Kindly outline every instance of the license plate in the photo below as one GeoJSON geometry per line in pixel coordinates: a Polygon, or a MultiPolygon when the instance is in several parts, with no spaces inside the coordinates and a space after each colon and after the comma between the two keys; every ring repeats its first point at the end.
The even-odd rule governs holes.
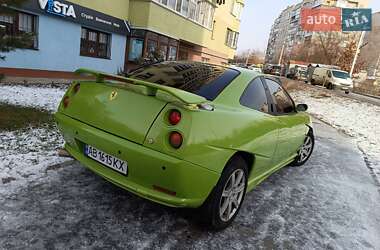
{"type": "Polygon", "coordinates": [[[94,147],[89,145],[85,145],[85,149],[84,154],[88,157],[110,168],[126,175],[127,175],[127,162],[119,159],[118,158],[108,154],[94,147]]]}

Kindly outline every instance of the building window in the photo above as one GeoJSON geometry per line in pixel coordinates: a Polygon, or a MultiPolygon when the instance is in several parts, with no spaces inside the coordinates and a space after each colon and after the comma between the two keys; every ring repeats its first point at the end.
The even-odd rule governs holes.
{"type": "Polygon", "coordinates": [[[167,44],[160,44],[160,59],[165,60],[167,60],[168,47],[167,44]]]}
{"type": "Polygon", "coordinates": [[[202,62],[205,63],[209,63],[210,61],[210,59],[205,57],[202,57],[202,62]]]}
{"type": "Polygon", "coordinates": [[[142,58],[143,52],[144,39],[140,39],[132,38],[130,41],[130,45],[128,55],[128,60],[131,61],[136,61],[142,58]]]}
{"type": "Polygon", "coordinates": [[[210,29],[212,28],[213,21],[214,17],[215,8],[209,1],[205,0],[154,0],[154,1],[163,5],[170,9],[175,11],[188,18],[210,29]]]}
{"type": "Polygon", "coordinates": [[[153,58],[151,57],[155,57],[157,52],[158,42],[153,40],[148,40],[147,45],[147,51],[148,57],[153,58]]]}
{"type": "Polygon", "coordinates": [[[84,56],[101,58],[110,59],[111,57],[111,35],[109,34],[98,31],[85,28],[82,27],[81,34],[80,56],[84,56]]]}
{"type": "Polygon", "coordinates": [[[0,14],[0,25],[1,33],[8,36],[16,36],[27,33],[33,35],[32,41],[31,41],[30,45],[26,46],[26,48],[34,49],[38,49],[38,42],[37,27],[38,17],[30,14],[19,12],[13,15],[0,14]]]}
{"type": "Polygon", "coordinates": [[[177,57],[177,47],[173,46],[171,46],[169,47],[169,51],[168,60],[171,61],[175,61],[177,57]]]}
{"type": "Polygon", "coordinates": [[[239,35],[239,33],[231,30],[232,29],[227,29],[226,44],[228,46],[235,49],[236,48],[237,48],[238,39],[239,35]]]}
{"type": "Polygon", "coordinates": [[[241,18],[241,14],[244,6],[241,2],[239,2],[236,0],[234,2],[233,0],[232,9],[232,16],[233,14],[236,18],[240,19],[241,18]]]}

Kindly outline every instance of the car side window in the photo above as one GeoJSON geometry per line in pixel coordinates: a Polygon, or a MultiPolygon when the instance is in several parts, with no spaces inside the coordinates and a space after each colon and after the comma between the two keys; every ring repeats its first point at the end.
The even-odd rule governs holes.
{"type": "Polygon", "coordinates": [[[262,112],[268,113],[269,111],[269,107],[267,98],[266,93],[264,87],[260,78],[256,78],[249,84],[243,93],[240,99],[240,104],[246,107],[262,112]]]}
{"type": "Polygon", "coordinates": [[[269,93],[271,96],[273,100],[276,110],[277,114],[286,114],[294,112],[295,110],[293,102],[289,96],[281,86],[276,82],[272,80],[268,79],[266,79],[266,84],[268,88],[269,93]]]}

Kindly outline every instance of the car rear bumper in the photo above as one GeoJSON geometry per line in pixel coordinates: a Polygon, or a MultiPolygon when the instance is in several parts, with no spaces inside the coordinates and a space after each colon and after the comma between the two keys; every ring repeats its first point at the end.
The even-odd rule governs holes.
{"type": "Polygon", "coordinates": [[[198,207],[202,205],[218,181],[220,174],[209,170],[200,166],[171,156],[148,148],[93,127],[71,118],[61,113],[55,113],[58,126],[64,136],[66,142],[65,147],[71,155],[89,169],[116,185],[142,197],[164,205],[176,207],[198,207]],[[93,146],[128,163],[128,174],[124,175],[97,162],[84,155],[84,145],[87,144],[93,146]]]}

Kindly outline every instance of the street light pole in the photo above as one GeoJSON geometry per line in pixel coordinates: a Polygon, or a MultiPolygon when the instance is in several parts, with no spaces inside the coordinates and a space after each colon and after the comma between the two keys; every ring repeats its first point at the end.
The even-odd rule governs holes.
{"type": "Polygon", "coordinates": [[[355,66],[357,62],[358,57],[360,52],[361,46],[362,46],[365,34],[365,31],[362,31],[359,42],[357,46],[357,47],[354,58],[351,69],[350,74],[351,78],[353,73],[354,72],[355,66]]]}
{"type": "Polygon", "coordinates": [[[379,55],[376,65],[375,64],[374,75],[372,76],[376,77],[378,68],[379,68],[380,60],[380,52],[379,55]]]}
{"type": "Polygon", "coordinates": [[[281,65],[284,51],[285,47],[285,43],[284,45],[283,43],[280,55],[278,64],[281,65]]]}
{"type": "Polygon", "coordinates": [[[247,66],[249,61],[249,59],[251,52],[249,48],[248,52],[248,56],[247,54],[245,65],[247,66]]]}

